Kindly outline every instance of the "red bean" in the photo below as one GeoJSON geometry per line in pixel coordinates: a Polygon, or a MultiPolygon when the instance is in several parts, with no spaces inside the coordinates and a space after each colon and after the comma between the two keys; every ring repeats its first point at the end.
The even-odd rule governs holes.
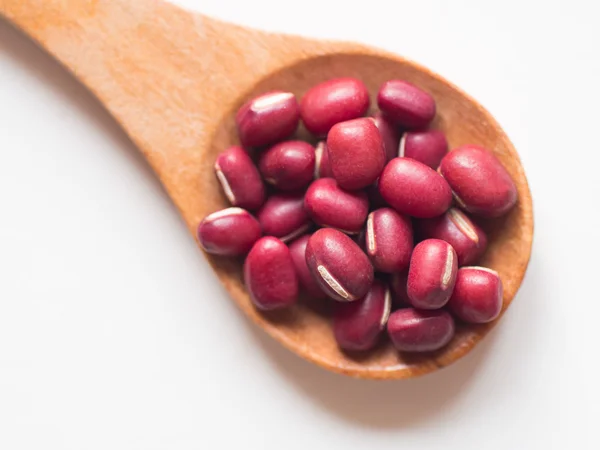
{"type": "Polygon", "coordinates": [[[421,311],[410,308],[398,310],[392,313],[389,318],[387,327],[390,338],[393,344],[399,351],[408,352],[426,352],[438,350],[447,345],[451,340],[454,335],[455,329],[453,317],[445,310],[421,311]]]}
{"type": "Polygon", "coordinates": [[[365,296],[373,283],[374,275],[373,268],[368,258],[356,243],[342,232],[329,228],[318,229],[310,238],[306,250],[307,264],[313,276],[325,292],[332,298],[339,301],[355,301],[365,296]]]}
{"type": "Polygon", "coordinates": [[[369,202],[371,210],[375,210],[375,209],[387,207],[389,206],[385,201],[381,195],[378,185],[378,180],[377,180],[365,189],[369,202]]]}
{"type": "Polygon", "coordinates": [[[312,298],[317,299],[326,298],[325,294],[313,277],[307,265],[306,258],[306,249],[310,236],[309,234],[305,234],[292,242],[289,246],[289,248],[299,281],[301,286],[312,298]]]}
{"type": "Polygon", "coordinates": [[[265,181],[280,190],[295,190],[308,186],[313,179],[315,167],[315,149],[309,144],[302,141],[293,140],[291,141],[285,141],[275,145],[261,155],[259,163],[259,169],[265,181]]]}
{"type": "Polygon", "coordinates": [[[280,240],[274,237],[263,237],[255,243],[247,257],[244,266],[244,280],[254,305],[261,310],[270,310],[279,309],[291,306],[296,302],[298,295],[298,280],[290,252],[286,245],[280,240]]]}
{"type": "Polygon", "coordinates": [[[442,214],[450,207],[452,200],[452,192],[447,182],[434,170],[420,162],[406,158],[396,158],[387,164],[379,180],[379,190],[385,201],[400,213],[420,218],[431,218],[442,214]]]}
{"type": "Polygon", "coordinates": [[[333,175],[329,161],[329,157],[326,142],[321,140],[317,145],[315,152],[315,170],[314,177],[315,179],[322,178],[333,177],[333,175]]]}
{"type": "Polygon", "coordinates": [[[300,104],[300,114],[307,129],[312,133],[318,136],[325,136],[333,126],[337,123],[357,118],[363,116],[368,109],[370,103],[368,91],[363,82],[354,78],[338,78],[321,83],[310,89],[303,97],[300,104]]]}
{"type": "Polygon", "coordinates": [[[368,215],[365,236],[365,241],[366,253],[370,258],[375,270],[388,273],[398,272],[403,270],[408,267],[413,249],[413,233],[411,220],[406,216],[401,215],[390,208],[382,208],[374,211],[368,215]]]}
{"type": "Polygon", "coordinates": [[[487,323],[497,318],[502,310],[503,300],[503,287],[502,282],[497,273],[490,269],[482,267],[464,267],[458,270],[456,285],[453,294],[449,302],[449,307],[456,317],[466,322],[475,323],[487,323]]]}
{"type": "Polygon", "coordinates": [[[417,225],[420,236],[427,239],[431,238],[443,240],[451,244],[457,254],[459,266],[471,265],[477,262],[486,250],[487,242],[487,237],[483,230],[473,222],[469,218],[466,214],[456,208],[450,208],[444,215],[429,219],[423,219],[419,221],[417,225]]]}
{"type": "Polygon", "coordinates": [[[375,280],[368,293],[361,299],[348,303],[336,303],[334,311],[333,324],[334,336],[340,348],[350,351],[366,351],[375,346],[382,330],[385,328],[391,309],[391,298],[389,288],[381,281],[375,280]]]}
{"type": "Polygon", "coordinates": [[[261,209],[258,211],[257,216],[259,222],[265,235],[278,237],[284,242],[288,242],[305,233],[311,226],[309,217],[304,207],[304,198],[302,194],[292,193],[286,194],[277,194],[269,197],[261,209]]]}
{"type": "Polygon", "coordinates": [[[377,99],[378,105],[382,112],[392,121],[398,125],[411,129],[425,128],[432,121],[436,113],[436,106],[433,97],[429,94],[415,86],[407,82],[399,80],[390,80],[383,84],[379,91],[377,99]]]}
{"type": "Polygon", "coordinates": [[[260,174],[247,153],[241,147],[233,146],[219,154],[215,163],[214,168],[217,177],[227,198],[232,205],[241,207],[250,210],[258,209],[264,202],[265,198],[265,189],[260,174]]]}
{"type": "Polygon", "coordinates": [[[342,189],[355,190],[365,188],[376,180],[382,171],[386,161],[386,157],[380,132],[372,121],[366,118],[361,118],[335,124],[331,129],[327,137],[327,144],[329,160],[334,177],[342,189]]]}
{"type": "Polygon", "coordinates": [[[382,138],[386,155],[386,162],[390,162],[393,158],[398,157],[400,138],[400,134],[397,128],[381,113],[378,113],[371,119],[379,130],[382,138]]]}
{"type": "Polygon", "coordinates": [[[407,288],[408,270],[404,270],[404,271],[393,274],[390,279],[390,286],[392,295],[393,305],[396,307],[406,307],[410,306],[410,301],[407,292],[407,288]]]}
{"type": "Polygon", "coordinates": [[[206,216],[203,221],[199,224],[197,231],[198,240],[204,250],[209,253],[227,256],[236,256],[245,254],[251,249],[254,244],[262,235],[260,224],[249,212],[237,207],[230,207],[206,216]]]}
{"type": "Polygon", "coordinates": [[[250,100],[239,109],[236,115],[236,123],[241,143],[246,147],[263,147],[287,138],[295,132],[299,123],[300,111],[298,103],[293,93],[278,91],[273,91],[250,100]]]}
{"type": "Polygon", "coordinates": [[[322,226],[337,228],[342,231],[349,234],[354,234],[359,233],[367,218],[369,205],[366,193],[359,191],[346,191],[340,188],[334,179],[330,178],[323,178],[314,181],[309,187],[305,194],[304,205],[306,210],[314,222],[322,226]]]}
{"type": "Polygon", "coordinates": [[[400,141],[399,152],[398,156],[403,157],[411,158],[421,162],[435,170],[438,168],[442,159],[448,153],[448,144],[444,133],[438,130],[427,130],[429,131],[411,132],[406,132],[400,141]]]}
{"type": "Polygon", "coordinates": [[[455,285],[458,266],[456,253],[450,244],[444,241],[435,239],[429,239],[419,243],[415,248],[411,258],[408,276],[407,293],[411,303],[415,308],[424,309],[437,309],[443,307],[449,300],[455,285]]]}
{"type": "Polygon", "coordinates": [[[440,166],[440,172],[448,182],[459,205],[468,212],[485,217],[498,217],[508,212],[515,204],[517,200],[517,190],[512,178],[500,162],[492,153],[481,147],[473,145],[466,145],[449,152],[443,159],[440,166]]]}

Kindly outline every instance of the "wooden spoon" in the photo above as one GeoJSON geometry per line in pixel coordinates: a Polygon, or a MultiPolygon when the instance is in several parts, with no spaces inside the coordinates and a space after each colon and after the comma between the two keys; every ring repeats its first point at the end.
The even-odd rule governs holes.
{"type": "MultiPolygon", "coordinates": [[[[498,271],[504,283],[504,310],[510,304],[520,285],[530,257],[533,233],[532,201],[526,178],[515,149],[494,118],[474,100],[444,79],[419,65],[383,51],[349,43],[317,41],[294,36],[267,33],[220,22],[157,0],[0,0],[0,12],[55,57],[95,94],[126,131],[149,162],[192,232],[204,216],[227,205],[213,173],[213,163],[218,152],[237,142],[233,116],[237,108],[250,96],[274,89],[293,91],[299,98],[314,84],[333,77],[350,76],[363,79],[373,96],[383,81],[394,78],[406,79],[432,93],[437,100],[438,114],[434,126],[444,131],[452,147],[469,143],[480,144],[492,150],[510,172],[518,187],[519,203],[502,221],[486,225],[491,244],[482,264],[498,271]]],[[[434,354],[417,356],[399,355],[387,342],[373,352],[361,357],[344,355],[336,346],[327,316],[310,306],[300,305],[286,313],[270,316],[261,315],[252,306],[241,279],[241,263],[206,255],[222,283],[245,314],[276,340],[302,357],[327,369],[356,377],[385,379],[414,377],[444,367],[466,354],[489,332],[493,325],[459,327],[457,335],[448,347],[434,354]]]]}

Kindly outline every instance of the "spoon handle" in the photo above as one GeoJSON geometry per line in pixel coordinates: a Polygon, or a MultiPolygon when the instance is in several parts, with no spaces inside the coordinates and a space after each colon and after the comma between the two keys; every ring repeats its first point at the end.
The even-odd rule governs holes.
{"type": "Polygon", "coordinates": [[[0,0],[0,13],[26,33],[58,60],[92,91],[125,130],[146,158],[172,196],[178,198],[177,187],[183,184],[181,178],[193,168],[197,171],[203,153],[209,150],[208,134],[230,103],[234,102],[262,76],[287,59],[277,55],[293,55],[293,47],[286,45],[294,39],[220,22],[160,0],[0,0]]]}

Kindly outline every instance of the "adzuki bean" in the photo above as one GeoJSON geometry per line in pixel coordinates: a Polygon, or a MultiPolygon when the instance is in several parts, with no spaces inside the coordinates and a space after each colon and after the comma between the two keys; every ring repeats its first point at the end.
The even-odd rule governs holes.
{"type": "Polygon", "coordinates": [[[451,340],[455,332],[455,326],[453,318],[447,311],[441,310],[425,311],[408,308],[395,311],[391,314],[388,320],[387,330],[390,338],[393,344],[399,351],[406,352],[426,352],[438,350],[447,345],[451,340]]]}
{"type": "Polygon", "coordinates": [[[308,143],[301,141],[294,140],[290,141],[285,141],[275,145],[264,152],[260,157],[259,166],[260,171],[265,181],[280,190],[296,190],[308,186],[313,179],[315,168],[315,149],[308,143]]]}
{"type": "Polygon", "coordinates": [[[467,215],[457,208],[450,208],[445,214],[431,219],[422,219],[417,224],[419,235],[424,238],[429,239],[431,238],[443,240],[451,244],[457,254],[459,266],[471,265],[477,262],[485,252],[487,245],[487,238],[485,232],[470,219],[467,215]]]}
{"type": "Polygon", "coordinates": [[[339,123],[332,127],[327,137],[327,145],[330,165],[333,176],[341,188],[349,190],[363,189],[374,182],[378,178],[386,163],[386,156],[381,135],[376,125],[370,120],[366,118],[361,118],[339,123]]]}
{"type": "Polygon", "coordinates": [[[251,210],[257,209],[264,203],[266,195],[264,185],[259,172],[246,151],[239,146],[234,146],[220,153],[216,160],[214,167],[215,173],[227,198],[232,205],[251,210]]]}
{"type": "Polygon", "coordinates": [[[408,269],[401,272],[395,273],[390,277],[390,286],[392,295],[393,305],[397,308],[403,307],[404,308],[410,306],[410,300],[408,297],[407,291],[408,269]]]}
{"type": "Polygon", "coordinates": [[[421,162],[406,158],[395,158],[387,164],[378,182],[379,190],[384,200],[398,212],[419,218],[430,218],[443,214],[450,206],[452,202],[452,192],[446,180],[435,171],[421,162]]]}
{"type": "Polygon", "coordinates": [[[329,156],[326,143],[325,141],[320,141],[317,145],[315,151],[315,166],[314,179],[333,177],[333,175],[329,161],[329,156]]]}
{"type": "Polygon", "coordinates": [[[402,155],[397,154],[399,153],[400,132],[382,113],[378,113],[371,119],[374,123],[380,132],[386,155],[386,162],[390,161],[394,158],[402,155]]]}
{"type": "Polygon", "coordinates": [[[236,256],[246,254],[252,247],[262,234],[260,225],[256,218],[252,216],[249,212],[237,207],[232,207],[210,214],[204,218],[198,227],[197,234],[199,242],[204,250],[209,253],[227,256],[236,256]]]}
{"type": "Polygon", "coordinates": [[[276,194],[271,196],[257,213],[258,220],[261,225],[264,235],[277,237],[284,242],[290,241],[307,232],[311,225],[309,217],[304,207],[304,198],[302,194],[290,193],[286,194],[276,194]]]}
{"type": "Polygon", "coordinates": [[[444,241],[436,239],[429,239],[419,243],[415,248],[411,258],[407,283],[407,294],[413,307],[421,309],[437,309],[443,307],[448,301],[453,291],[456,280],[458,266],[456,253],[450,244],[444,241]]]}
{"type": "Polygon", "coordinates": [[[329,228],[318,229],[310,238],[306,250],[306,260],[311,273],[325,292],[335,300],[346,302],[358,300],[366,294],[372,285],[374,278],[373,268],[367,256],[354,241],[340,231],[329,228]]]}
{"type": "Polygon", "coordinates": [[[236,123],[241,143],[246,147],[263,147],[284,139],[293,134],[298,126],[300,118],[300,109],[294,94],[289,92],[274,91],[255,98],[249,101],[240,108],[236,115],[236,123]]]}
{"type": "Polygon", "coordinates": [[[337,302],[334,306],[333,324],[334,336],[340,348],[350,351],[365,351],[374,347],[377,342],[381,332],[385,328],[391,309],[391,297],[389,288],[381,280],[375,280],[367,294],[362,298],[356,301],[348,303],[337,302]]]}
{"type": "Polygon", "coordinates": [[[491,321],[498,317],[502,309],[503,301],[503,287],[502,282],[497,273],[491,269],[480,267],[464,267],[458,270],[457,279],[453,294],[449,303],[450,310],[460,319],[466,322],[475,323],[486,323],[491,321]]]}
{"type": "Polygon", "coordinates": [[[371,210],[387,207],[389,206],[385,200],[384,200],[379,191],[378,180],[377,180],[365,189],[369,201],[369,205],[371,210]]]}
{"type": "Polygon", "coordinates": [[[378,93],[377,101],[379,107],[386,117],[398,125],[410,129],[418,129],[426,127],[434,119],[436,112],[436,105],[432,96],[419,88],[407,82],[400,80],[390,80],[383,84],[378,93]]]}
{"type": "Polygon", "coordinates": [[[311,274],[306,261],[306,249],[310,235],[306,234],[289,243],[289,248],[299,281],[301,286],[311,297],[316,299],[325,298],[326,296],[324,292],[311,274]]]}
{"type": "Polygon", "coordinates": [[[311,88],[301,99],[300,108],[302,120],[307,130],[317,136],[325,136],[333,126],[337,123],[361,117],[367,112],[370,102],[368,91],[363,82],[354,78],[339,78],[326,81],[311,88]]]}
{"type": "Polygon", "coordinates": [[[288,307],[295,303],[299,294],[298,278],[289,249],[282,241],[274,237],[263,237],[256,242],[250,251],[244,264],[244,280],[255,306],[262,310],[273,310],[288,307]]]}
{"type": "Polygon", "coordinates": [[[331,178],[323,178],[314,181],[307,190],[304,200],[305,209],[313,220],[319,225],[338,229],[349,234],[354,234],[359,233],[365,222],[368,214],[369,205],[366,193],[361,191],[346,191],[340,188],[335,180],[331,178]]]}
{"type": "Polygon", "coordinates": [[[448,182],[460,207],[471,213],[485,217],[498,217],[507,213],[515,204],[517,200],[517,192],[516,187],[511,177],[499,160],[489,151],[479,146],[471,145],[466,145],[449,152],[443,159],[440,166],[440,172],[448,182]]]}
{"type": "Polygon", "coordinates": [[[366,252],[373,264],[375,270],[388,273],[399,272],[407,268],[410,261],[410,257],[413,250],[413,235],[412,224],[410,218],[400,214],[390,208],[383,208],[373,211],[368,215],[365,233],[365,244],[366,252]]]}
{"type": "Polygon", "coordinates": [[[417,132],[407,132],[401,137],[398,156],[402,157],[411,158],[421,162],[435,170],[438,168],[442,159],[448,153],[448,144],[445,136],[440,130],[429,130],[417,132]]]}

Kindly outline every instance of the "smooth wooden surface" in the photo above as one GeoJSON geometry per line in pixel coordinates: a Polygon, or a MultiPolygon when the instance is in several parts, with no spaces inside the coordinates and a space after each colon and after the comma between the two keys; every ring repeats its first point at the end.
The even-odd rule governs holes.
{"type": "MultiPolygon", "coordinates": [[[[237,141],[233,120],[234,111],[248,96],[272,89],[288,89],[300,96],[313,84],[335,76],[355,76],[364,80],[373,96],[384,79],[403,78],[418,85],[435,95],[439,112],[435,125],[447,134],[451,147],[472,142],[485,146],[496,153],[516,181],[519,191],[519,202],[516,208],[500,222],[483,225],[490,233],[490,246],[483,263],[499,272],[504,284],[504,309],[512,301],[522,281],[530,256],[533,233],[532,203],[527,181],[515,149],[494,119],[475,101],[435,74],[397,56],[355,44],[314,41],[292,36],[274,35],[219,22],[157,0],[0,0],[0,12],[57,58],[92,91],[121,124],[144,155],[181,213],[191,232],[205,215],[226,205],[214,176],[212,166],[217,153],[237,141]]],[[[306,359],[335,372],[363,378],[407,378],[427,373],[450,364],[468,352],[494,325],[462,327],[450,345],[436,354],[410,357],[400,355],[386,343],[374,352],[360,358],[346,355],[337,349],[326,313],[328,304],[312,305],[308,301],[285,313],[264,316],[253,308],[242,284],[240,262],[207,256],[220,279],[241,309],[258,325],[282,344],[306,359]]]]}

